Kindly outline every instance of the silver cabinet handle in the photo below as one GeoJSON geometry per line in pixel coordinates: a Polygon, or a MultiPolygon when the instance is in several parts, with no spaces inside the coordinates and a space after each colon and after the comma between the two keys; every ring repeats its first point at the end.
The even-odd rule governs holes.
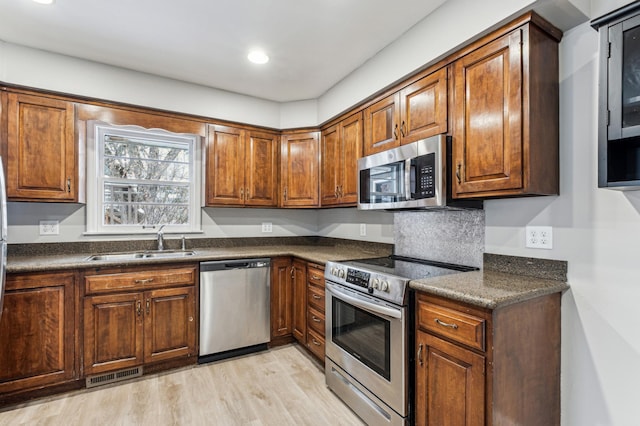
{"type": "Polygon", "coordinates": [[[318,323],[321,322],[321,319],[317,318],[316,316],[312,316],[312,319],[313,321],[318,323]]]}
{"type": "Polygon", "coordinates": [[[440,325],[444,327],[455,329],[458,329],[458,325],[454,323],[446,323],[437,318],[435,318],[435,322],[440,325]]]}
{"type": "Polygon", "coordinates": [[[312,295],[313,299],[318,300],[322,299],[321,298],[321,296],[314,294],[312,295]]]}
{"type": "Polygon", "coordinates": [[[417,351],[417,356],[419,363],[420,366],[423,366],[422,354],[423,350],[423,345],[422,342],[419,346],[418,353],[417,351]]]}
{"type": "Polygon", "coordinates": [[[312,343],[317,346],[319,346],[322,344],[315,339],[316,338],[312,338],[312,343]]]}
{"type": "Polygon", "coordinates": [[[136,279],[134,282],[138,284],[145,284],[153,281],[153,278],[148,278],[150,279],[136,279]]]}

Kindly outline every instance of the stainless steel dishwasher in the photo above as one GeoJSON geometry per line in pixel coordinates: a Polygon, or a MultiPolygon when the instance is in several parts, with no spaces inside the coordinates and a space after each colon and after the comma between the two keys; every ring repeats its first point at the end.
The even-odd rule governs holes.
{"type": "Polygon", "coordinates": [[[200,328],[199,363],[212,361],[265,349],[270,339],[270,258],[265,258],[202,262],[200,266],[200,328]]]}

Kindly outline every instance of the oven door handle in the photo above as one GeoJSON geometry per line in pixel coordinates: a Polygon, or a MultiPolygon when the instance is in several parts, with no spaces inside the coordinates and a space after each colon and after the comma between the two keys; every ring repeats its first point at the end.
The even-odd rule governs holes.
{"type": "Polygon", "coordinates": [[[369,312],[393,318],[398,319],[402,318],[402,314],[401,310],[377,305],[365,302],[342,291],[338,289],[330,284],[326,283],[326,289],[331,293],[337,297],[343,300],[347,301],[360,308],[369,311],[369,312]]]}

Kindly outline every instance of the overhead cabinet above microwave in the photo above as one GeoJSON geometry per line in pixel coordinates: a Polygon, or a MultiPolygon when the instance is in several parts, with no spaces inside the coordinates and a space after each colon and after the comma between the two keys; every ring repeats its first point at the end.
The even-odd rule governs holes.
{"type": "Polygon", "coordinates": [[[447,132],[447,68],[444,67],[407,86],[401,90],[378,101],[364,110],[365,123],[364,146],[364,155],[369,155],[432,136],[447,132]]]}

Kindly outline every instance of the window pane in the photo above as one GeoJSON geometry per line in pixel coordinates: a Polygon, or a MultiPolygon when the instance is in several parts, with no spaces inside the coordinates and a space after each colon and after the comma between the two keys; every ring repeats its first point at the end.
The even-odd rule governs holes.
{"type": "Polygon", "coordinates": [[[189,200],[189,186],[183,185],[145,184],[134,184],[124,183],[104,182],[104,202],[126,202],[168,204],[188,204],[189,200]]]}
{"type": "Polygon", "coordinates": [[[103,214],[104,220],[103,225],[107,226],[122,225],[166,224],[173,225],[183,225],[189,223],[189,210],[188,206],[182,205],[163,205],[132,203],[105,203],[103,214]]]}

